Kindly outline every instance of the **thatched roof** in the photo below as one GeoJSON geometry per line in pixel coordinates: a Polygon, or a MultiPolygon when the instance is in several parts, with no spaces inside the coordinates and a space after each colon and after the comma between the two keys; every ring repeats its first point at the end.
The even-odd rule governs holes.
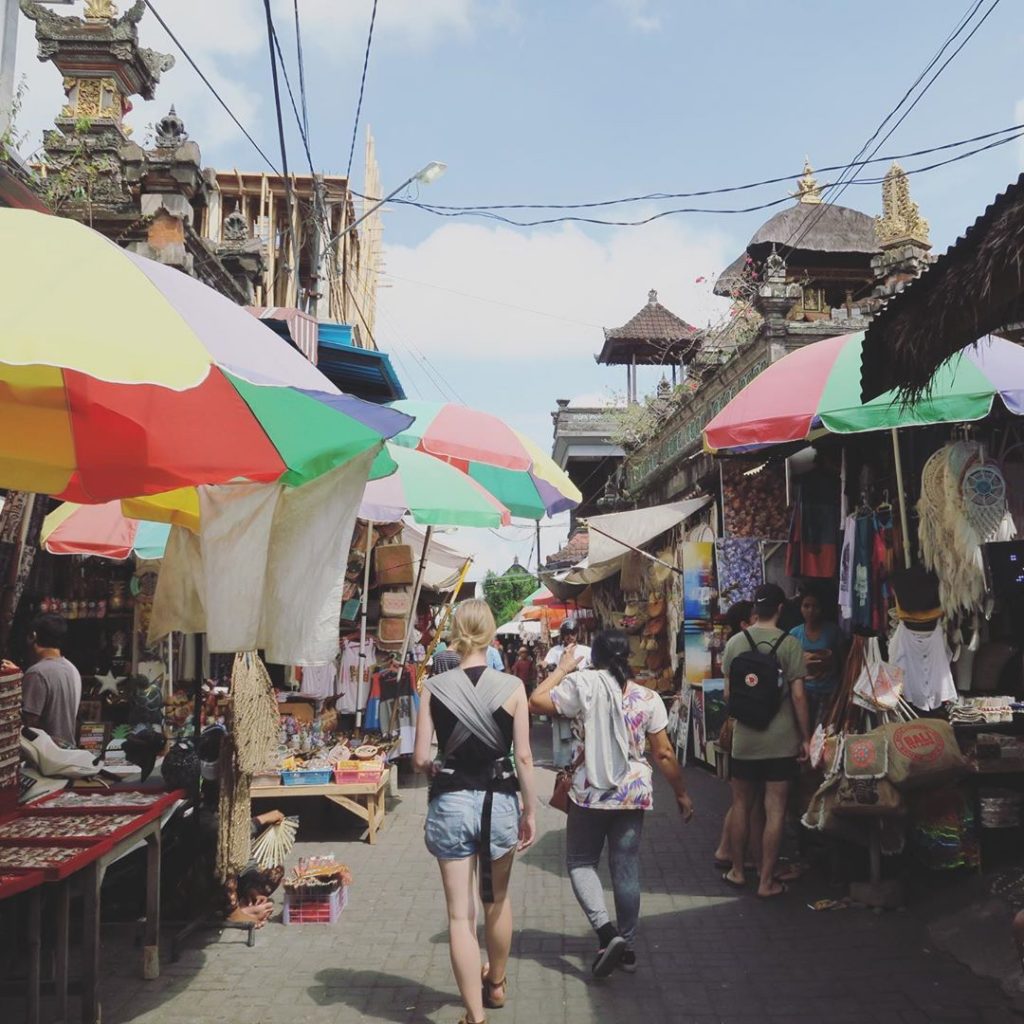
{"type": "Polygon", "coordinates": [[[747,251],[752,255],[762,257],[768,253],[772,244],[800,251],[830,253],[875,254],[879,249],[873,217],[853,209],[835,205],[798,203],[776,214],[759,229],[748,244],[747,251]]]}
{"type": "Polygon", "coordinates": [[[651,289],[647,304],[622,327],[604,330],[605,344],[596,358],[597,363],[618,365],[635,363],[657,365],[669,365],[682,362],[692,355],[699,338],[699,330],[681,319],[658,302],[656,290],[651,289]]]}
{"type": "Polygon", "coordinates": [[[798,202],[776,214],[758,229],[743,252],[720,274],[713,288],[715,295],[731,298],[737,285],[741,283],[748,255],[761,263],[770,253],[774,245],[789,263],[793,253],[821,253],[833,255],[874,256],[879,250],[874,217],[853,209],[834,205],[798,202]]]}
{"type": "Polygon", "coordinates": [[[922,393],[937,368],[951,355],[983,336],[1019,322],[1024,316],[1024,174],[996,198],[975,222],[920,278],[910,282],[885,305],[868,329],[863,346],[862,369],[862,395],[866,400],[897,387],[909,398],[922,393]]]}

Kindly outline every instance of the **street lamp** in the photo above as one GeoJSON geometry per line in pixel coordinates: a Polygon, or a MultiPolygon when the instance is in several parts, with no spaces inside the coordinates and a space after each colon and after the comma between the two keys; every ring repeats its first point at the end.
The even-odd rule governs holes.
{"type": "Polygon", "coordinates": [[[382,206],[393,198],[415,181],[427,185],[431,184],[443,175],[447,169],[447,164],[437,161],[431,161],[387,195],[379,200],[352,223],[330,239],[325,247],[325,252],[329,249],[344,235],[354,229],[382,206]]]}

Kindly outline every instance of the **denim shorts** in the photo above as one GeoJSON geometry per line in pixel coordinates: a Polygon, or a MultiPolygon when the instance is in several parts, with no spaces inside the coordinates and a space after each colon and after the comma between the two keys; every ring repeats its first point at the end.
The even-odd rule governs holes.
{"type": "MultiPolygon", "coordinates": [[[[485,791],[459,790],[440,794],[430,801],[425,824],[425,845],[432,855],[443,860],[463,859],[479,854],[481,843],[481,818],[485,791]]],[[[495,793],[493,797],[491,829],[491,857],[495,860],[505,855],[518,845],[520,810],[517,794],[495,793]]]]}

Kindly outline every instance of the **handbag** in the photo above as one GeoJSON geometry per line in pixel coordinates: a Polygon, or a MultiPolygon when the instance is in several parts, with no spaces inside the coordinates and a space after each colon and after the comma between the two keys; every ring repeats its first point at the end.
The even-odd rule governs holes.
{"type": "Polygon", "coordinates": [[[649,619],[643,629],[643,635],[646,637],[653,637],[661,635],[665,631],[666,619],[664,613],[649,619]]]}
{"type": "Polygon", "coordinates": [[[378,626],[378,644],[383,645],[396,645],[400,646],[404,643],[408,627],[408,617],[381,617],[378,626]]]}
{"type": "Polygon", "coordinates": [[[402,544],[377,545],[373,553],[376,586],[397,586],[412,585],[414,581],[414,566],[416,562],[411,546],[402,544]]]}
{"type": "Polygon", "coordinates": [[[648,597],[647,606],[647,614],[652,619],[656,619],[665,615],[666,606],[664,596],[659,593],[653,593],[648,597]]]}
{"type": "Polygon", "coordinates": [[[906,722],[887,723],[875,731],[884,733],[888,741],[888,780],[901,791],[925,785],[937,785],[956,781],[970,772],[969,763],[960,751],[952,726],[946,721],[922,718],[906,722]]]}
{"type": "Polygon", "coordinates": [[[382,615],[392,617],[404,617],[410,615],[412,608],[412,597],[409,590],[397,590],[383,591],[380,596],[381,608],[382,615]]]}
{"type": "Polygon", "coordinates": [[[562,813],[568,814],[573,775],[583,762],[584,756],[584,750],[582,746],[571,764],[561,768],[556,774],[552,794],[549,800],[549,805],[562,813]]]}
{"type": "Polygon", "coordinates": [[[835,790],[835,798],[832,810],[836,815],[872,817],[904,814],[906,809],[898,790],[885,778],[853,778],[843,777],[835,790]]]}

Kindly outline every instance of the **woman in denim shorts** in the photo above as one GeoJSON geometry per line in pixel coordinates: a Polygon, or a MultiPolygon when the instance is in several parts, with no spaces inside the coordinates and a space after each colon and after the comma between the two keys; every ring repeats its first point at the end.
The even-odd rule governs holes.
{"type": "Polygon", "coordinates": [[[454,975],[467,1011],[459,1024],[482,1024],[485,1009],[504,1006],[507,992],[506,968],[511,944],[512,922],[508,886],[515,850],[525,850],[535,840],[535,790],[526,693],[518,677],[489,668],[487,651],[496,630],[490,607],[482,600],[461,602],[453,616],[451,646],[461,657],[461,666],[426,680],[429,699],[421,699],[414,752],[414,767],[431,778],[425,833],[426,848],[438,860],[447,903],[451,958],[454,975]],[[478,876],[483,907],[488,962],[482,968],[476,930],[476,888],[478,876]],[[438,739],[438,760],[430,756],[434,733],[438,739]]]}

